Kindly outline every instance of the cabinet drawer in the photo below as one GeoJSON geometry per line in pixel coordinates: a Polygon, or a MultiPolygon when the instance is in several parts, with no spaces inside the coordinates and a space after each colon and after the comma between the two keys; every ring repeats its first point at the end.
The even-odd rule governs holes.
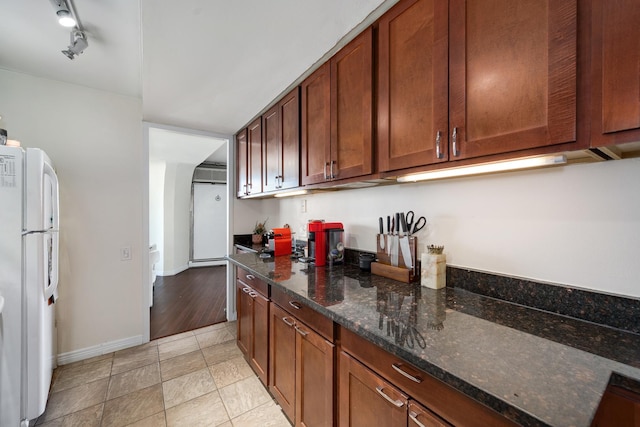
{"type": "Polygon", "coordinates": [[[334,328],[333,321],[309,307],[295,298],[290,296],[283,291],[274,286],[271,290],[271,300],[277,304],[286,311],[297,318],[331,342],[334,342],[334,328]]]}
{"type": "Polygon", "coordinates": [[[260,279],[256,277],[247,271],[238,267],[237,270],[237,279],[241,282],[251,287],[255,290],[259,292],[265,297],[269,298],[269,287],[267,283],[260,279]]]}
{"type": "Polygon", "coordinates": [[[427,407],[440,417],[454,425],[471,426],[515,426],[516,424],[483,405],[428,374],[418,369],[345,328],[340,327],[340,338],[342,350],[350,354],[419,402],[427,407]]]}

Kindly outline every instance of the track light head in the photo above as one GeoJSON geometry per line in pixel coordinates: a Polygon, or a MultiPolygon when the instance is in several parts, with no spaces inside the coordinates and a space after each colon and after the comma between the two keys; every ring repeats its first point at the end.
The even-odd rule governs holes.
{"type": "Polygon", "coordinates": [[[67,4],[66,0],[50,0],[56,12],[58,19],[59,24],[65,27],[76,27],[77,23],[67,4]]]}
{"type": "Polygon", "coordinates": [[[71,32],[70,39],[71,37],[70,44],[67,50],[60,51],[67,57],[72,60],[78,55],[80,55],[88,46],[88,42],[83,32],[78,30],[76,30],[71,32]]]}

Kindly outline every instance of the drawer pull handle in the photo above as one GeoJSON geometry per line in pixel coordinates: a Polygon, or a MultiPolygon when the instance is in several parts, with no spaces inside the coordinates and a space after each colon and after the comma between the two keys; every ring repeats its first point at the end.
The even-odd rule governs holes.
{"type": "Polygon", "coordinates": [[[300,304],[294,301],[289,301],[289,305],[294,308],[298,310],[302,309],[301,308],[300,304]]]}
{"type": "Polygon", "coordinates": [[[250,292],[249,291],[249,296],[251,296],[253,298],[257,297],[258,294],[254,291],[250,292]]]}
{"type": "Polygon", "coordinates": [[[417,383],[421,383],[422,381],[421,377],[414,376],[408,373],[401,368],[402,364],[392,363],[392,368],[399,373],[409,379],[417,383]]]}
{"type": "Polygon", "coordinates": [[[294,326],[295,330],[301,335],[304,337],[304,336],[308,335],[308,332],[305,331],[301,329],[297,326],[294,326]]]}
{"type": "Polygon", "coordinates": [[[403,406],[404,404],[403,402],[399,400],[395,400],[390,397],[385,393],[384,392],[384,388],[381,386],[377,386],[376,389],[377,393],[390,403],[399,408],[403,406]]]}
{"type": "Polygon", "coordinates": [[[247,287],[246,287],[242,289],[242,291],[248,294],[250,294],[251,290],[251,288],[247,287]]]}
{"type": "Polygon", "coordinates": [[[291,327],[295,326],[294,325],[294,323],[289,321],[287,317],[282,317],[282,321],[287,325],[291,327]]]}
{"type": "Polygon", "coordinates": [[[254,280],[255,278],[255,276],[251,274],[247,274],[246,277],[249,280],[254,280]]]}
{"type": "Polygon", "coordinates": [[[426,427],[425,424],[421,423],[418,419],[418,415],[416,412],[412,411],[410,411],[409,414],[409,418],[419,427],[426,427]]]}

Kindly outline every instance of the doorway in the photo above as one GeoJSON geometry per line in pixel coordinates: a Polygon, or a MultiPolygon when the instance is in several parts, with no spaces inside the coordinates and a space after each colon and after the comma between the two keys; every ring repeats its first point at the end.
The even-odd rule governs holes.
{"type": "MultiPolygon", "coordinates": [[[[149,279],[147,283],[145,319],[149,339],[169,335],[227,320],[226,315],[228,288],[226,261],[217,262],[221,267],[191,267],[192,238],[191,233],[192,180],[196,167],[206,160],[227,164],[230,136],[207,133],[160,125],[145,124],[145,140],[148,145],[148,241],[150,246],[157,247],[158,254],[149,259],[149,279]],[[186,307],[182,302],[193,298],[215,304],[223,306],[215,315],[212,311],[206,315],[192,304],[186,307]],[[153,278],[158,294],[154,295],[153,278]],[[172,324],[172,330],[167,329],[172,324]]],[[[228,227],[224,227],[223,244],[227,249],[230,244],[228,227]]],[[[227,195],[223,214],[228,218],[230,208],[227,195]]]]}

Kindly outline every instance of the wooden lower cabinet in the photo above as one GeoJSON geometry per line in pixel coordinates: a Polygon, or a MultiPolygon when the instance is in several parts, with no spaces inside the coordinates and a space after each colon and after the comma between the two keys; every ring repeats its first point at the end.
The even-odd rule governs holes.
{"type": "Polygon", "coordinates": [[[339,414],[340,426],[347,426],[351,427],[380,425],[381,426],[398,427],[407,425],[407,412],[408,396],[364,366],[346,353],[341,351],[340,355],[339,392],[339,414]]]}
{"type": "Polygon", "coordinates": [[[408,426],[413,427],[451,427],[451,425],[438,417],[427,409],[414,401],[410,401],[408,405],[408,426]]]}
{"type": "Polygon", "coordinates": [[[615,386],[608,386],[601,400],[600,404],[592,421],[591,427],[607,427],[611,426],[620,427],[640,427],[640,395],[623,388],[615,386]]]}
{"type": "Polygon", "coordinates": [[[351,427],[381,425],[395,427],[405,426],[428,427],[451,427],[451,426],[424,407],[411,399],[400,390],[369,369],[345,352],[340,352],[339,392],[339,412],[340,426],[347,426],[351,427]]]}
{"type": "Polygon", "coordinates": [[[332,426],[334,418],[334,383],[333,379],[334,365],[334,345],[296,318],[272,302],[270,312],[270,362],[269,366],[270,378],[269,389],[278,402],[289,419],[297,426],[332,426]]]}
{"type": "Polygon", "coordinates": [[[268,367],[269,345],[268,341],[269,333],[268,323],[269,319],[269,302],[267,298],[249,285],[238,279],[236,283],[237,307],[237,344],[247,360],[265,386],[268,384],[268,367]]]}

